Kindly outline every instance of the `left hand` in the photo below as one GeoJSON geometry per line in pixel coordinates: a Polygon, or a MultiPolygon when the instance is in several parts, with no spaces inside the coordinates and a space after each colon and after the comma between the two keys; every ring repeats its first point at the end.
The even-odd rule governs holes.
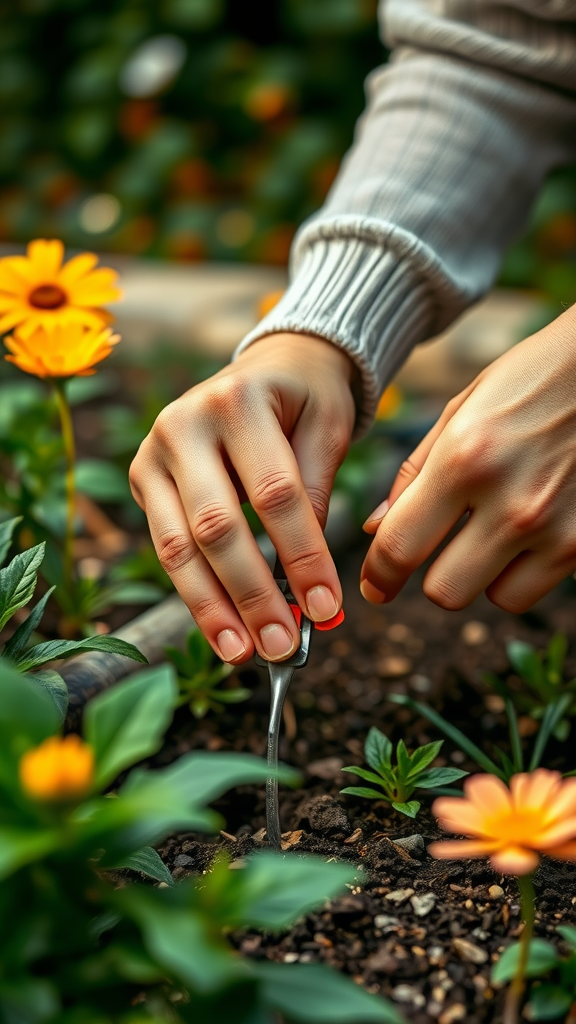
{"type": "Polygon", "coordinates": [[[387,511],[379,507],[363,528],[375,536],[361,571],[361,591],[373,603],[392,601],[413,571],[429,557],[463,515],[469,514],[464,526],[435,559],[424,577],[423,589],[428,598],[445,609],[464,609],[484,590],[491,601],[508,612],[524,612],[576,568],[576,305],[541,331],[521,342],[485,369],[463,392],[450,401],[434,427],[402,466],[390,492],[387,511]]]}

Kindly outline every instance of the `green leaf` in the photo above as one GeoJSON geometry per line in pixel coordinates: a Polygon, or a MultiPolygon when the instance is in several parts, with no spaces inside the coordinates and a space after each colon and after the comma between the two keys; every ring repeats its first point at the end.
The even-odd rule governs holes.
{"type": "MultiPolygon", "coordinates": [[[[231,873],[225,866],[226,876],[232,890],[230,901],[233,907],[232,915],[225,923],[234,927],[250,927],[279,930],[289,927],[294,921],[342,891],[347,883],[352,883],[359,873],[359,868],[343,863],[328,863],[322,858],[308,855],[298,857],[281,855],[267,851],[250,856],[245,868],[231,873]]],[[[208,904],[210,901],[210,877],[206,881],[208,904]]]]}
{"type": "Polygon", "coordinates": [[[414,784],[417,788],[426,789],[431,789],[440,786],[444,786],[456,781],[470,774],[464,770],[448,767],[439,767],[426,770],[414,780],[414,784]]]}
{"type": "Polygon", "coordinates": [[[564,669],[564,665],[568,647],[568,641],[566,635],[560,632],[553,635],[548,645],[546,655],[548,681],[554,685],[558,685],[562,681],[564,669]]]}
{"type": "MultiPolygon", "coordinates": [[[[238,785],[265,782],[269,774],[265,761],[253,755],[228,752],[214,753],[203,751],[195,751],[182,757],[175,763],[162,771],[163,780],[176,792],[186,796],[196,806],[205,807],[229,789],[238,785]]],[[[285,766],[280,766],[278,773],[279,781],[289,785],[296,785],[300,780],[299,772],[285,766]]]]}
{"type": "Polygon", "coordinates": [[[60,1015],[61,1007],[56,988],[52,983],[44,979],[34,978],[27,972],[22,978],[15,980],[9,980],[4,977],[0,982],[0,1019],[7,1024],[44,1024],[54,1020],[60,1015]]]}
{"type": "Polygon", "coordinates": [[[138,674],[130,679],[100,694],[87,704],[84,716],[84,733],[86,740],[94,747],[96,762],[96,784],[100,787],[107,785],[123,770],[160,749],[165,729],[172,719],[176,690],[173,671],[167,664],[138,674]]]}
{"type": "Polygon", "coordinates": [[[572,950],[576,951],[576,927],[568,925],[558,925],[557,931],[572,950]]]}
{"type": "Polygon", "coordinates": [[[380,730],[375,727],[371,727],[366,740],[364,750],[366,761],[373,769],[378,770],[382,764],[390,768],[392,752],[392,743],[380,730]]]}
{"type": "Polygon", "coordinates": [[[533,751],[528,770],[533,771],[538,767],[549,739],[554,730],[562,718],[567,708],[572,700],[572,695],[568,693],[562,696],[552,703],[548,705],[544,714],[539,730],[537,734],[533,751]]]}
{"type": "Polygon", "coordinates": [[[6,643],[3,650],[4,656],[15,660],[20,653],[25,647],[33,633],[39,625],[43,615],[47,601],[55,589],[53,585],[40,600],[36,605],[26,620],[20,624],[12,636],[6,643]]]}
{"type": "Polygon", "coordinates": [[[403,1017],[387,1000],[371,995],[344,975],[321,965],[285,965],[264,961],[252,963],[252,969],[260,979],[262,987],[262,998],[270,1006],[293,1021],[308,1024],[370,1024],[375,1021],[384,1024],[406,1024],[403,1017]]]}
{"type": "Polygon", "coordinates": [[[529,1004],[531,1020],[556,1020],[567,1013],[575,1000],[575,995],[573,991],[568,991],[557,985],[545,984],[538,987],[532,987],[529,1004]]]}
{"type": "Polygon", "coordinates": [[[115,605],[146,604],[154,604],[162,600],[166,595],[165,591],[155,584],[149,582],[137,580],[114,583],[107,588],[109,596],[110,603],[115,605]]]}
{"type": "Polygon", "coordinates": [[[13,670],[7,663],[0,661],[0,779],[10,780],[14,785],[17,775],[17,763],[19,758],[28,748],[40,744],[44,739],[60,730],[60,717],[52,698],[45,688],[32,677],[23,675],[13,670]]]}
{"type": "Polygon", "coordinates": [[[127,868],[143,874],[156,880],[166,883],[173,886],[174,882],[171,873],[154,848],[148,846],[136,851],[116,864],[115,869],[127,868]]]}
{"type": "Polygon", "coordinates": [[[385,799],[385,798],[382,792],[379,793],[367,787],[347,787],[339,791],[343,794],[351,795],[373,799],[385,799]]]}
{"type": "Polygon", "coordinates": [[[409,776],[411,768],[411,760],[404,742],[401,738],[396,747],[396,754],[398,766],[398,778],[403,782],[407,780],[409,776]]]}
{"type": "Polygon", "coordinates": [[[476,762],[481,768],[505,781],[505,774],[494,761],[493,761],[460,730],[452,725],[430,707],[409,697],[398,694],[389,694],[387,699],[402,706],[409,707],[417,712],[433,724],[476,762]]]}
{"type": "Polygon", "coordinates": [[[441,740],[430,743],[416,749],[411,756],[411,765],[408,778],[413,779],[415,775],[428,767],[439,754],[444,741],[441,740]]]}
{"type": "Polygon", "coordinates": [[[23,829],[0,826],[0,879],[7,878],[24,865],[43,858],[47,854],[58,848],[61,840],[61,834],[55,829],[49,829],[38,827],[34,829],[23,829]]]}
{"type": "MultiPolygon", "coordinates": [[[[538,977],[546,974],[558,964],[559,958],[557,951],[551,943],[539,938],[531,939],[526,973],[526,977],[538,977]]],[[[491,975],[492,982],[496,984],[503,984],[512,980],[515,976],[518,965],[520,953],[520,943],[516,942],[507,948],[493,967],[491,975]]]]}
{"type": "Polygon", "coordinates": [[[392,807],[399,812],[411,818],[415,818],[421,806],[420,802],[413,800],[406,802],[393,802],[392,807]]]}
{"type": "Polygon", "coordinates": [[[26,671],[51,661],[72,657],[83,651],[101,651],[121,655],[139,663],[147,663],[145,656],[133,645],[113,636],[95,636],[76,641],[60,640],[49,641],[38,644],[21,653],[16,660],[16,664],[21,671],[26,671]]]}
{"type": "Polygon", "coordinates": [[[212,699],[224,704],[229,704],[238,703],[248,699],[252,696],[252,692],[249,688],[236,687],[232,689],[220,690],[212,692],[212,699]]]}
{"type": "Polygon", "coordinates": [[[46,669],[32,675],[33,679],[47,690],[55,706],[60,719],[61,725],[65,720],[68,708],[68,690],[65,682],[61,675],[54,670],[46,669]]]}
{"type": "Polygon", "coordinates": [[[130,497],[130,490],[126,474],[113,463],[94,459],[84,459],[77,463],[75,469],[75,476],[76,486],[79,491],[98,501],[109,502],[123,501],[130,497]]]}
{"type": "Polygon", "coordinates": [[[347,772],[356,775],[361,778],[378,786],[382,786],[383,782],[382,777],[369,770],[353,766],[348,766],[341,769],[343,772],[347,772]]]}
{"type": "Polygon", "coordinates": [[[0,523],[0,566],[2,566],[5,560],[11,545],[14,531],[17,525],[22,521],[23,517],[21,516],[0,523]]]}
{"type": "Polygon", "coordinates": [[[26,605],[33,595],[35,589],[38,569],[44,557],[45,542],[43,542],[18,555],[4,568],[0,570],[0,631],[17,609],[26,605]]]}
{"type": "Polygon", "coordinates": [[[519,675],[540,695],[544,695],[546,680],[543,665],[531,644],[515,640],[507,644],[506,649],[508,657],[512,666],[519,675]]]}

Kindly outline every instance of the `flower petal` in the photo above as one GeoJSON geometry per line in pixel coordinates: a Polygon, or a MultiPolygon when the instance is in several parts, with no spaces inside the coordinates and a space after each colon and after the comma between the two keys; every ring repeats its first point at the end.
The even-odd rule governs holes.
{"type": "Polygon", "coordinates": [[[535,869],[539,862],[539,857],[534,851],[511,845],[498,850],[491,854],[490,858],[492,866],[495,870],[506,874],[523,875],[528,873],[535,869]]]}
{"type": "Polygon", "coordinates": [[[483,817],[479,810],[468,800],[460,798],[440,797],[433,802],[432,812],[438,819],[439,825],[446,831],[450,831],[460,834],[482,835],[484,831],[483,817]]]}
{"type": "Polygon", "coordinates": [[[96,265],[98,261],[98,257],[94,254],[89,252],[85,252],[71,258],[61,269],[58,275],[58,283],[68,288],[91,271],[96,265]]]}
{"type": "Polygon", "coordinates": [[[562,819],[569,815],[571,817],[576,815],[576,777],[562,780],[562,785],[554,799],[553,803],[550,808],[551,815],[554,820],[562,819]]]}
{"type": "Polygon", "coordinates": [[[543,850],[547,850],[554,846],[564,843],[572,838],[576,839],[576,817],[571,817],[562,821],[558,821],[552,825],[535,834],[533,843],[529,844],[535,848],[543,850]]]}
{"type": "Polygon", "coordinates": [[[541,809],[546,812],[550,808],[562,784],[562,775],[558,772],[541,768],[529,773],[519,773],[511,778],[510,783],[514,806],[519,811],[524,812],[530,809],[541,809]]]}
{"type": "Polygon", "coordinates": [[[556,847],[546,850],[547,855],[558,859],[570,861],[576,861],[576,841],[562,844],[556,847]]]}
{"type": "Polygon", "coordinates": [[[36,239],[28,244],[27,250],[28,258],[35,264],[40,279],[53,280],[59,272],[62,262],[64,254],[64,247],[62,242],[58,239],[49,240],[41,239],[36,239]]]}
{"type": "Polygon", "coordinates": [[[468,859],[480,857],[488,857],[494,850],[494,843],[478,840],[457,840],[453,841],[438,841],[431,844],[428,848],[428,853],[437,859],[468,859]]]}
{"type": "Polygon", "coordinates": [[[468,777],[463,785],[466,798],[474,804],[482,814],[492,819],[498,815],[510,812],[512,804],[510,791],[503,781],[493,775],[480,773],[468,777]]]}

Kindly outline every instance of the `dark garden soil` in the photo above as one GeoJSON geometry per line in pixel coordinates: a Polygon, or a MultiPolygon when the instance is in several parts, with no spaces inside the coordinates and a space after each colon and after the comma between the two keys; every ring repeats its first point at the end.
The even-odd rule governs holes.
{"type": "MultiPolygon", "coordinates": [[[[403,736],[409,747],[438,738],[438,733],[415,713],[386,701],[387,692],[408,693],[433,705],[490,753],[494,744],[508,745],[501,700],[482,682],[481,672],[506,669],[505,641],[515,636],[543,646],[554,630],[561,629],[576,641],[576,586],[570,580],[523,618],[500,612],[483,597],[465,611],[448,613],[431,604],[422,594],[419,580],[413,579],[392,605],[382,608],[367,605],[358,594],[357,582],[363,551],[355,551],[341,561],[347,621],[332,633],[315,633],[309,665],[294,676],[287,711],[281,757],[303,770],[303,789],[281,792],[281,817],[288,857],[309,851],[363,865],[366,880],[323,909],[308,916],[286,934],[276,936],[245,932],[234,936],[234,943],[248,956],[286,962],[325,962],[353,976],[371,991],[391,997],[414,1024],[445,1024],[466,1019],[472,1024],[501,1020],[502,995],[490,985],[491,964],[519,933],[519,909],[515,881],[496,875],[485,861],[438,862],[427,855],[426,846],[439,835],[427,801],[415,822],[390,810],[387,805],[338,794],[340,789],[356,780],[340,772],[342,765],[363,764],[362,743],[370,726],[375,724],[395,741],[403,736]]],[[[216,850],[224,848],[235,861],[265,845],[264,789],[245,785],[219,802],[227,833],[217,841],[189,834],[169,839],[160,852],[177,878],[207,869],[216,850]]],[[[194,725],[181,714],[157,763],[164,763],[190,748],[231,749],[264,754],[267,713],[267,680],[251,666],[240,673],[243,683],[253,687],[253,699],[194,725]]],[[[576,868],[547,860],[537,872],[538,910],[537,935],[552,935],[558,922],[576,922],[576,868]]],[[[571,768],[574,746],[570,738],[566,744],[551,743],[544,760],[546,767],[571,768]]],[[[442,750],[447,763],[477,770],[448,740],[442,750]]],[[[532,721],[521,719],[522,732],[529,733],[532,721]]]]}

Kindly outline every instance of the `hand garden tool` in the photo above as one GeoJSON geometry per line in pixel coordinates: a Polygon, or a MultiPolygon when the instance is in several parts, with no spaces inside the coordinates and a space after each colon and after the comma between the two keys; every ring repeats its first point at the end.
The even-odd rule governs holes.
{"type": "Polygon", "coordinates": [[[300,643],[296,651],[287,659],[278,663],[268,661],[257,655],[255,660],[259,666],[268,668],[271,695],[267,747],[267,763],[270,773],[266,785],[266,830],[268,842],[272,848],[281,849],[281,837],[279,817],[278,782],[277,778],[279,734],[285,698],[295,670],[304,666],[308,660],[312,632],[313,628],[324,630],[332,628],[343,621],[344,615],[342,610],[330,621],[315,624],[302,613],[292,593],[284,569],[277,557],[273,575],[279,588],[290,606],[300,629],[300,643]]]}

